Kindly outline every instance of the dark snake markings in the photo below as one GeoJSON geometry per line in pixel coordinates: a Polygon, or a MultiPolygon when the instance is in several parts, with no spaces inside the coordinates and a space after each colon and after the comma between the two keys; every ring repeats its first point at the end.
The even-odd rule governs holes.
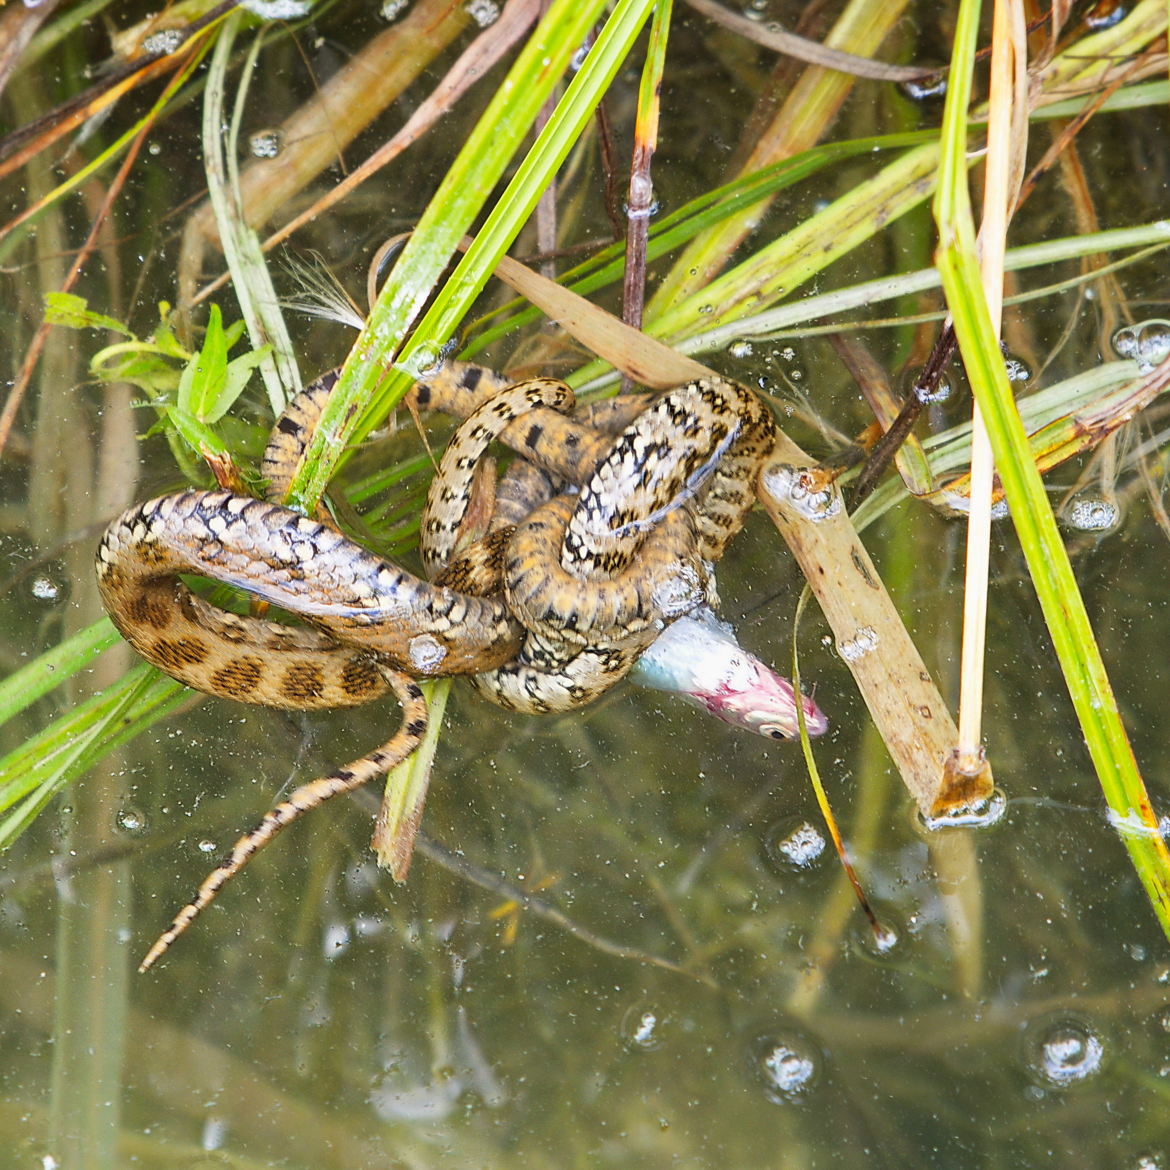
{"type": "Polygon", "coordinates": [[[262,466],[270,485],[266,502],[224,491],[182,491],[133,507],[110,525],[98,548],[97,571],[102,601],[118,629],[142,656],[179,681],[204,692],[259,705],[305,710],[358,705],[392,690],[404,710],[402,724],[387,744],[329,775],[300,786],[240,839],[150,950],[140,969],[150,966],[249,858],[282,828],[331,797],[361,786],[412,754],[427,728],[427,709],[416,678],[466,674],[480,693],[507,709],[536,713],[568,710],[591,701],[623,677],[665,626],[712,595],[709,567],[721,557],[754,501],[756,474],[775,441],[773,416],[750,390],[719,378],[697,380],[657,396],[627,396],[574,413],[574,395],[562,382],[540,378],[513,384],[480,367],[451,364],[412,391],[416,407],[464,417],[444,454],[423,510],[419,552],[432,581],[424,581],[362,547],[327,524],[281,506],[293,467],[337,377],[326,375],[294,400],[274,425],[262,466]],[[499,483],[489,530],[465,542],[476,470],[489,444],[499,438],[522,455],[499,483]],[[185,572],[235,586],[302,619],[297,627],[218,610],[181,583],[185,572]]]}

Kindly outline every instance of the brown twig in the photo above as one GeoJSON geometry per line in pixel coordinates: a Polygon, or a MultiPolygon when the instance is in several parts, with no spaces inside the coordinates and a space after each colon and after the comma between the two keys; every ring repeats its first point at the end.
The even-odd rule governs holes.
{"type": "Polygon", "coordinates": [[[115,68],[98,83],[41,117],[17,129],[0,140],[0,179],[11,173],[54,142],[113,103],[118,97],[155,77],[181,67],[188,59],[193,40],[203,34],[210,26],[236,7],[236,0],[224,0],[209,12],[190,24],[173,32],[180,40],[174,47],[161,54],[141,57],[115,68]]]}
{"type": "Polygon", "coordinates": [[[658,139],[662,67],[671,13],[671,0],[666,0],[656,9],[651,34],[651,41],[640,87],[632,153],[627,208],[626,252],[623,285],[622,320],[635,329],[641,329],[643,316],[649,222],[653,206],[653,188],[651,166],[658,139]]]}
{"type": "Polygon", "coordinates": [[[901,83],[945,76],[946,70],[938,67],[899,66],[831,48],[821,43],[781,29],[774,24],[763,24],[732,11],[715,0],[687,0],[689,6],[724,27],[764,47],[806,63],[866,79],[901,83]]]}

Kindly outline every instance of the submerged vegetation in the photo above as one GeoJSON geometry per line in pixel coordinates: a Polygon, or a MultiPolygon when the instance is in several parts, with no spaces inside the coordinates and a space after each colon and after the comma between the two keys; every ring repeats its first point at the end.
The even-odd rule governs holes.
{"type": "MultiPolygon", "coordinates": [[[[1034,1163],[1040,1149],[1133,1168],[1170,1164],[1160,1127],[1166,968],[1156,960],[1170,934],[1170,853],[1136,761],[1155,762],[1168,729],[1130,672],[1155,670],[1165,637],[1159,573],[1123,589],[1122,541],[1138,565],[1163,561],[1169,322],[1160,319],[1165,250],[1167,5],[823,4],[570,0],[394,6],[181,3],[139,22],[100,3],[7,9],[0,237],[13,340],[0,426],[7,565],[0,800],[12,1014],[54,1041],[52,1077],[0,1120],[5,1143],[60,1166],[153,1165],[213,1152],[227,1165],[489,1165],[593,1163],[769,1165],[781,1139],[798,1162],[874,1147],[899,1164],[1034,1163]],[[386,556],[411,556],[431,459],[399,401],[415,379],[455,356],[514,371],[558,374],[584,396],[675,384],[711,367],[760,389],[786,430],[759,488],[764,512],[719,579],[735,613],[769,606],[769,652],[814,682],[836,730],[825,746],[805,743],[808,771],[828,789],[882,928],[854,931],[847,883],[830,865],[791,751],[729,738],[642,694],[540,729],[459,703],[410,776],[392,779],[381,815],[409,820],[434,768],[420,861],[401,890],[378,877],[353,840],[302,826],[303,856],[264,859],[276,885],[199,923],[204,939],[149,984],[129,986],[127,962],[227,831],[264,808],[287,771],[319,772],[355,724],[304,723],[207,702],[129,657],[97,603],[90,558],[103,524],[132,501],[182,483],[249,485],[268,426],[300,386],[344,358],[340,377],[287,494],[306,513],[329,491],[343,522],[386,556]],[[54,1016],[35,988],[50,922],[49,876],[57,885],[54,1016]],[[788,543],[822,614],[785,629],[799,589],[777,534],[788,543]],[[179,1047],[198,1052],[181,1083],[158,1055],[179,1047]],[[926,829],[900,822],[892,781],[902,783],[926,829]],[[1071,1092],[1119,1118],[1097,1131],[1071,1092]],[[213,1025],[197,1022],[207,987],[222,984],[213,1025]],[[1043,1109],[1043,1125],[1019,1128],[1018,1098],[1043,1109]],[[369,265],[364,310],[343,293],[369,265]],[[530,1042],[509,1039],[517,1015],[534,1020],[530,1042]],[[1112,986],[1120,947],[1135,971],[1112,986]]],[[[431,695],[437,733],[448,692],[431,695]]]]}

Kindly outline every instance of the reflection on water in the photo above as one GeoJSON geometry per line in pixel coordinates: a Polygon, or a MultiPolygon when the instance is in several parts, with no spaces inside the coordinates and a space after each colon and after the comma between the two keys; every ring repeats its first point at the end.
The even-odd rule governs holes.
{"type": "MultiPolygon", "coordinates": [[[[563,1165],[568,1159],[624,1165],[773,1166],[777,1148],[862,1163],[873,1148],[899,1149],[917,1165],[956,1165],[974,1148],[1029,1164],[1039,1141],[1079,1166],[1084,1143],[1122,1166],[1161,1152],[1152,1113],[1161,1069],[1170,1066],[1165,952],[1085,773],[1052,771],[1052,748],[1070,729],[1056,716],[996,770],[1018,792],[1037,770],[1062,799],[1010,802],[999,826],[976,837],[979,870],[945,880],[981,885],[981,916],[959,919],[930,852],[939,833],[924,833],[891,778],[859,752],[860,721],[841,667],[827,654],[817,668],[820,697],[839,714],[826,754],[849,842],[875,842],[854,857],[895,945],[880,946],[855,910],[831,852],[805,862],[818,822],[794,749],[735,732],[670,699],[630,689],[589,715],[548,722],[502,716],[465,693],[454,703],[437,762],[424,827],[479,870],[479,884],[418,856],[406,886],[396,887],[368,860],[369,810],[351,805],[322,811],[272,846],[150,975],[128,984],[120,1150],[139,1164],[199,1164],[198,1155],[303,1167],[563,1165]],[[643,952],[646,962],[616,956],[569,933],[540,909],[550,905],[606,942],[643,952]],[[861,805],[876,813],[877,828],[850,820],[861,805]],[[979,984],[964,991],[961,970],[974,962],[979,984]]],[[[239,723],[228,705],[207,701],[142,741],[115,822],[134,874],[131,925],[111,940],[128,967],[206,869],[209,833],[221,849],[295,772],[300,778],[379,732],[391,708],[308,720],[252,711],[239,723]]],[[[6,1098],[32,1119],[47,1099],[59,959],[49,949],[56,903],[65,897],[100,924],[92,877],[110,863],[99,853],[41,863],[52,844],[54,815],[19,848],[20,886],[4,898],[5,1019],[20,1045],[4,1071],[6,1098]]],[[[3,1123],[31,1166],[47,1151],[12,1109],[3,1123]]],[[[779,654],[784,634],[771,610],[755,630],[779,654]]],[[[753,525],[743,561],[772,556],[765,532],[753,525]]],[[[104,995],[75,968],[73,994],[104,995]]]]}

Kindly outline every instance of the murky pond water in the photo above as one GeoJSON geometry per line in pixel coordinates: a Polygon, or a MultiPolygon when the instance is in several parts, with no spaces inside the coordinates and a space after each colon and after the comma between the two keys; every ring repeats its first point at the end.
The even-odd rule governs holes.
{"type": "MultiPolygon", "coordinates": [[[[380,872],[366,846],[378,797],[331,803],[278,838],[146,976],[131,973],[146,948],[225,848],[288,785],[319,775],[387,737],[399,718],[392,703],[309,717],[196,698],[117,749],[54,801],[4,856],[0,874],[1,1168],[300,1168],[989,1166],[1170,1168],[1170,951],[1108,816],[1010,526],[995,528],[986,739],[1006,807],[993,827],[929,832],[920,823],[824,623],[811,611],[801,625],[801,671],[833,725],[814,749],[860,877],[886,929],[874,940],[829,844],[798,746],[746,736],[665,695],[625,686],[583,713],[544,719],[504,714],[456,686],[435,761],[420,849],[402,886],[380,872]]],[[[100,617],[90,565],[97,536],[125,489],[137,500],[181,481],[164,438],[131,441],[155,420],[119,390],[94,388],[85,367],[106,338],[62,332],[52,338],[0,470],[0,662],[5,675],[100,617]]],[[[1066,530],[1088,606],[1155,804],[1165,800],[1169,639],[1159,443],[1139,473],[1118,448],[1108,494],[1090,474],[1066,530]]],[[[772,63],[687,15],[676,31],[656,176],[666,210],[718,181],[772,63]]],[[[171,212],[200,186],[196,101],[151,135],[114,233],[83,287],[93,306],[149,331],[179,252],[171,212]]],[[[864,536],[945,696],[956,697],[963,529],[905,502],[864,536]]],[[[845,435],[866,425],[866,409],[823,339],[739,343],[710,359],[730,374],[775,393],[803,442],[827,454],[831,436],[808,426],[805,404],[845,435]]],[[[720,594],[744,644],[787,674],[799,577],[770,524],[755,515],[720,567],[720,594]]],[[[1165,114],[1148,109],[1089,128],[1080,158],[1109,227],[1147,221],[1165,207],[1165,114]],[[1107,193],[1125,173],[1126,199],[1107,193]]],[[[317,247],[352,287],[381,238],[415,221],[448,157],[430,138],[377,190],[318,222],[297,247],[317,247]]],[[[1072,289],[1010,314],[1009,343],[1048,384],[1107,359],[1108,313],[1072,289]]],[[[94,192],[11,254],[3,311],[16,337],[4,378],[13,379],[48,288],[56,287],[96,205],[94,192]]],[[[0,728],[5,752],[126,672],[133,658],[122,646],[0,728]]],[[[931,231],[926,210],[825,278],[825,288],[928,263],[931,231]]],[[[23,122],[55,102],[57,81],[103,38],[97,28],[76,31],[42,67],[13,79],[6,116],[23,122]]],[[[309,82],[300,53],[286,44],[258,88],[252,131],[280,155],[276,126],[309,82]]],[[[936,117],[869,83],[845,107],[849,135],[936,117]]],[[[335,14],[302,35],[313,68],[329,70],[374,28],[335,14]]],[[[1159,254],[1121,273],[1122,293],[1143,318],[1164,314],[1165,259],[1159,254]]],[[[339,326],[297,322],[306,373],[341,359],[351,339],[339,326]]],[[[777,231],[858,176],[834,173],[786,196],[762,230],[777,231]]],[[[1021,241],[1089,230],[1052,193],[1021,221],[1021,241]]],[[[4,198],[8,214],[61,177],[34,164],[4,198]]],[[[419,453],[410,426],[361,458],[361,469],[419,453]]],[[[266,410],[255,390],[235,439],[254,452],[266,410]]],[[[611,114],[627,136],[637,73],[621,80],[611,114]]],[[[890,367],[904,361],[910,337],[866,334],[890,367]]],[[[970,410],[960,389],[928,422],[942,429],[970,410]]],[[[1159,435],[1156,405],[1129,443],[1159,435]]],[[[416,477],[392,501],[410,509],[416,477]]],[[[600,206],[596,174],[579,188],[600,206]]]]}

